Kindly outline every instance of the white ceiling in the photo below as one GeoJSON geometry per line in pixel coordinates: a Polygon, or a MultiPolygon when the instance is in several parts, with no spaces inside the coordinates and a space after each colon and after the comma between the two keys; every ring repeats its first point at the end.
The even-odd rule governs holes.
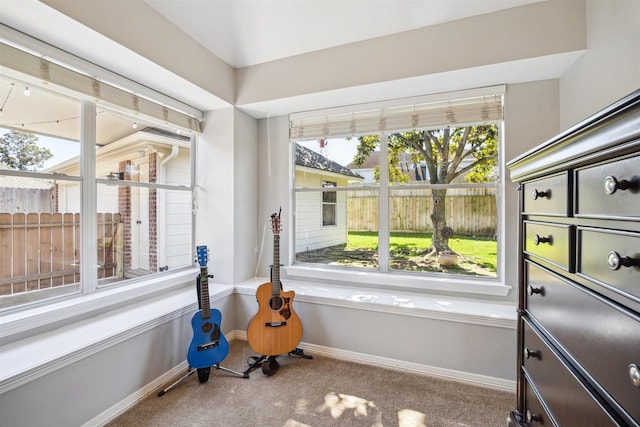
{"type": "MultiPolygon", "coordinates": [[[[222,59],[235,67],[242,67],[332,47],[513,7],[545,0],[141,0],[154,9],[196,41],[222,59]]],[[[165,94],[201,111],[208,111],[230,106],[217,96],[66,16],[38,0],[1,0],[0,21],[13,28],[43,40],[63,50],[165,94]]],[[[292,112],[406,97],[493,85],[558,78],[577,60],[581,52],[569,52],[561,54],[383,82],[240,105],[240,109],[257,118],[284,115],[292,112]]]]}
{"type": "Polygon", "coordinates": [[[537,2],[541,0],[328,0],[143,0],[149,5],[203,46],[223,60],[236,68],[243,67],[350,43],[411,30],[441,23],[537,2]]]}

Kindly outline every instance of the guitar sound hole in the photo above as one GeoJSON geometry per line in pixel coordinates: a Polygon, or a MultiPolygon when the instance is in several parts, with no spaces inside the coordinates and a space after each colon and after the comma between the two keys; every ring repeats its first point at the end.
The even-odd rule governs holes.
{"type": "Polygon", "coordinates": [[[212,329],[212,324],[209,322],[207,322],[202,325],[202,331],[205,333],[209,333],[212,329]]]}
{"type": "Polygon", "coordinates": [[[269,302],[269,305],[272,310],[279,310],[283,307],[284,303],[282,297],[278,296],[272,296],[269,302]]]}

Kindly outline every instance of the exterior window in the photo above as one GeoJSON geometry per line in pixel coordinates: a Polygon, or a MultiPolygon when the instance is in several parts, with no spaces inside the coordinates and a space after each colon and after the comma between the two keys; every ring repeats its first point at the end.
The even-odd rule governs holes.
{"type": "Polygon", "coordinates": [[[401,272],[426,275],[453,274],[469,278],[496,279],[498,275],[500,208],[498,210],[500,121],[438,128],[403,130],[349,137],[296,142],[296,175],[295,198],[296,204],[295,263],[330,265],[353,268],[371,268],[381,272],[401,272]],[[306,215],[311,214],[314,201],[322,197],[323,209],[327,199],[334,196],[338,232],[329,239],[318,230],[308,230],[306,215]],[[339,173],[343,175],[342,184],[338,184],[335,192],[326,192],[326,178],[339,173]],[[301,156],[301,146],[314,153],[301,156]],[[305,163],[301,158],[316,158],[312,164],[305,163]],[[342,225],[340,218],[347,221],[342,225]]]}
{"type": "MultiPolygon", "coordinates": [[[[373,256],[373,252],[357,252],[352,250],[349,240],[355,236],[348,224],[353,216],[351,202],[353,193],[377,200],[377,190],[371,187],[359,188],[364,179],[361,175],[344,166],[349,162],[328,154],[328,149],[334,150],[334,144],[345,143],[341,140],[304,141],[294,144],[295,154],[295,177],[296,181],[295,204],[295,258],[296,262],[355,266],[365,268],[377,268],[377,256],[373,256]],[[326,206],[331,206],[335,226],[324,226],[326,206]],[[330,182],[334,186],[326,187],[326,182],[330,182]]],[[[377,231],[377,224],[368,224],[370,231],[377,231]]]]}
{"type": "Polygon", "coordinates": [[[152,274],[159,274],[192,265],[191,141],[189,136],[161,129],[155,124],[100,105],[91,104],[97,114],[85,114],[78,101],[38,87],[30,87],[30,97],[22,94],[25,84],[0,75],[0,99],[7,99],[0,124],[0,241],[0,309],[55,296],[96,292],[101,288],[152,274]],[[87,145],[80,133],[82,122],[88,128],[95,128],[95,146],[82,150],[87,145]],[[86,200],[93,200],[96,204],[87,212],[86,200]],[[95,170],[95,176],[88,177],[80,171],[95,170]],[[85,249],[83,238],[91,244],[85,249]]]}
{"type": "Polygon", "coordinates": [[[26,84],[0,75],[0,99],[6,100],[0,120],[0,243],[0,309],[39,298],[79,292],[81,279],[80,222],[81,208],[79,203],[68,205],[60,202],[60,197],[65,188],[75,188],[75,194],[78,198],[81,177],[78,170],[64,174],[55,174],[55,165],[80,157],[81,147],[79,142],[80,136],[81,110],[79,101],[38,87],[32,87],[26,92],[26,84]]]}
{"type": "MultiPolygon", "coordinates": [[[[335,191],[323,191],[322,196],[322,226],[336,226],[336,216],[337,194],[335,191]]],[[[323,188],[334,188],[337,186],[336,182],[323,181],[323,188]]]]}

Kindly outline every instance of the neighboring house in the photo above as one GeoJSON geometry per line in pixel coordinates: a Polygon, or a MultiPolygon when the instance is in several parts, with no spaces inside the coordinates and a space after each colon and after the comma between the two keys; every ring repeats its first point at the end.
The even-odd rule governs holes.
{"type": "MultiPolygon", "coordinates": [[[[36,178],[12,176],[4,175],[0,177],[0,213],[51,213],[53,210],[53,191],[54,185],[41,179],[36,178]]],[[[0,169],[7,170],[12,169],[0,163],[0,169]]]]}
{"type": "MultiPolygon", "coordinates": [[[[296,203],[295,222],[296,242],[305,242],[304,246],[296,246],[296,253],[347,243],[348,232],[347,213],[347,191],[310,191],[310,192],[296,192],[296,203]]],[[[321,188],[336,188],[347,187],[352,183],[363,182],[364,178],[346,167],[334,162],[319,154],[296,143],[295,165],[295,182],[298,187],[321,188]]]]}
{"type": "MultiPolygon", "coordinates": [[[[399,155],[398,163],[396,167],[409,176],[409,182],[413,182],[428,181],[430,176],[426,166],[426,162],[415,163],[407,152],[399,155]]],[[[355,173],[364,177],[364,183],[370,183],[375,182],[374,173],[376,167],[379,163],[380,151],[374,151],[367,157],[362,165],[356,165],[352,162],[345,166],[355,173]]],[[[474,158],[464,158],[461,163],[460,168],[467,166],[474,158]]],[[[454,182],[462,182],[464,177],[458,177],[454,182]]]]}
{"type": "MultiPolygon", "coordinates": [[[[190,144],[188,137],[181,137],[153,128],[147,128],[120,140],[100,147],[96,151],[96,178],[114,179],[114,185],[98,185],[97,202],[97,213],[120,213],[124,228],[124,276],[153,273],[173,266],[189,265],[193,257],[190,237],[185,240],[184,235],[191,236],[191,192],[179,193],[154,189],[142,186],[117,185],[119,180],[144,183],[177,184],[189,185],[190,144]]],[[[57,196],[55,203],[59,212],[80,212],[80,190],[78,182],[58,180],[56,184],[57,196]]],[[[79,175],[79,161],[75,157],[46,171],[71,175],[79,175]]]]}

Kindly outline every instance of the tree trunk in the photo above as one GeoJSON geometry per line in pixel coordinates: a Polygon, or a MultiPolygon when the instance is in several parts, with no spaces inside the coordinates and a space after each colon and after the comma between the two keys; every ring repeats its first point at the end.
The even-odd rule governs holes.
{"type": "Polygon", "coordinates": [[[446,225],[446,190],[442,189],[433,189],[432,194],[433,202],[432,213],[430,217],[432,221],[433,229],[432,245],[427,252],[428,255],[436,255],[448,250],[450,250],[448,243],[449,238],[442,235],[442,230],[446,225]]]}

